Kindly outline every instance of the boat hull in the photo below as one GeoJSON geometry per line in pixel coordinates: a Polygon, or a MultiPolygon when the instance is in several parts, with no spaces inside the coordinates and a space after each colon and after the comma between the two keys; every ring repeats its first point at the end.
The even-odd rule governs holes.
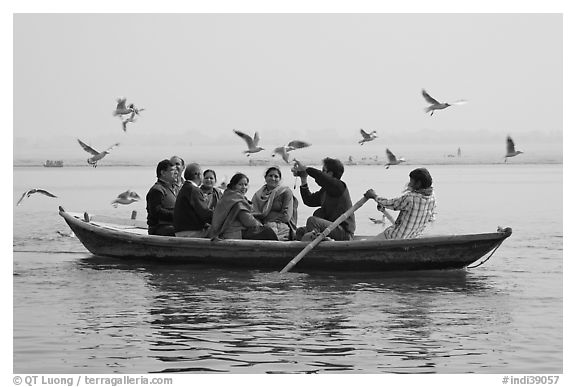
{"type": "MultiPolygon", "coordinates": [[[[224,240],[212,241],[208,239],[155,236],[137,234],[105,225],[81,219],[61,210],[60,214],[65,220],[84,246],[94,255],[127,259],[142,259],[166,262],[173,261],[208,265],[215,267],[239,267],[269,270],[280,270],[306,246],[307,242],[294,241],[288,242],[237,240],[224,240]]],[[[339,271],[385,271],[454,269],[463,268],[478,260],[502,243],[512,233],[509,228],[499,232],[493,233],[435,237],[429,237],[407,240],[378,240],[328,241],[322,242],[312,250],[294,267],[294,271],[322,270],[339,271]]]]}

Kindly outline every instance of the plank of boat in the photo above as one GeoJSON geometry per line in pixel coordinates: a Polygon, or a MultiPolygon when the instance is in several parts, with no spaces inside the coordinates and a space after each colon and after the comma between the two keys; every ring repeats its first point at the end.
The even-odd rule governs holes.
{"type": "Polygon", "coordinates": [[[84,213],[85,214],[70,212],[69,214],[79,219],[84,220],[88,217],[88,220],[92,223],[111,229],[137,233],[142,235],[141,231],[145,231],[146,235],[148,227],[146,222],[141,220],[135,219],[130,219],[110,216],[104,215],[99,215],[84,213]]]}

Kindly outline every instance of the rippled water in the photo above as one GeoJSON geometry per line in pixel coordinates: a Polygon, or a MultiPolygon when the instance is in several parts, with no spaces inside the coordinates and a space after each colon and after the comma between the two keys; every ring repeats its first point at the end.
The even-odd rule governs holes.
{"type": "MultiPolygon", "coordinates": [[[[439,219],[429,233],[493,232],[498,225],[513,227],[514,233],[485,265],[469,270],[367,274],[319,272],[311,274],[226,270],[186,264],[160,265],[90,256],[76,238],[67,235],[67,226],[57,214],[58,204],[70,211],[87,211],[128,217],[133,209],[145,217],[145,203],[113,209],[108,202],[128,187],[144,195],[154,179],[154,168],[14,168],[14,202],[26,188],[41,187],[59,195],[57,200],[34,195],[14,209],[14,310],[14,373],[116,373],[181,372],[224,373],[562,373],[562,165],[491,165],[487,166],[430,166],[439,203],[439,219]]],[[[385,171],[378,167],[358,166],[348,168],[344,177],[350,187],[354,202],[370,186],[384,195],[397,195],[413,167],[405,166],[385,171]]],[[[367,219],[377,214],[371,204],[358,210],[358,233],[373,234],[382,230],[367,219]]],[[[263,168],[243,167],[251,178],[251,193],[261,184],[263,168]]],[[[220,174],[230,177],[237,168],[215,167],[220,174]]],[[[299,224],[312,212],[303,206],[299,224]]],[[[294,183],[286,167],[285,180],[290,186],[294,183]]]]}

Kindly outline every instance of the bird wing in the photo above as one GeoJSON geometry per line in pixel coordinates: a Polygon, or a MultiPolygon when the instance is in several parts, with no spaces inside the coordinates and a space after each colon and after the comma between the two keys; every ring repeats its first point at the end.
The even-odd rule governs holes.
{"type": "Polygon", "coordinates": [[[43,194],[47,196],[56,198],[57,196],[45,190],[41,189],[37,189],[36,192],[39,193],[43,194]]]}
{"type": "Polygon", "coordinates": [[[93,148],[81,141],[82,140],[77,139],[78,142],[83,149],[87,152],[95,156],[96,155],[97,155],[101,152],[99,152],[93,148]]]}
{"type": "Polygon", "coordinates": [[[283,146],[279,146],[281,147],[276,147],[273,152],[279,154],[281,154],[285,152],[285,147],[283,146]]]}
{"type": "Polygon", "coordinates": [[[130,194],[130,190],[127,190],[127,191],[120,193],[117,197],[117,199],[124,199],[128,198],[129,194],[130,194]]]}
{"type": "Polygon", "coordinates": [[[360,132],[363,137],[363,138],[368,139],[370,138],[370,136],[367,132],[362,129],[360,129],[360,132]]]}
{"type": "Polygon", "coordinates": [[[126,108],[126,98],[118,98],[117,101],[117,105],[116,109],[119,110],[125,110],[126,108]]]}
{"type": "Polygon", "coordinates": [[[237,130],[233,130],[235,134],[236,134],[242,138],[246,142],[249,147],[252,147],[253,145],[253,139],[249,136],[246,134],[242,132],[237,130]]]}
{"type": "Polygon", "coordinates": [[[387,148],[386,151],[388,160],[390,161],[388,162],[395,162],[396,160],[396,158],[394,154],[387,148]]]}
{"type": "Polygon", "coordinates": [[[423,89],[422,90],[422,94],[423,96],[426,100],[428,102],[431,104],[439,104],[439,102],[433,98],[423,89]]]}
{"type": "Polygon", "coordinates": [[[455,101],[450,103],[450,105],[461,105],[466,103],[469,101],[462,99],[455,101]]]}
{"type": "Polygon", "coordinates": [[[512,153],[515,152],[515,145],[511,137],[509,135],[507,138],[507,151],[508,153],[512,153]]]}
{"type": "Polygon", "coordinates": [[[107,149],[102,153],[108,153],[115,147],[120,145],[120,143],[116,143],[112,145],[107,149]]]}
{"type": "Polygon", "coordinates": [[[19,205],[26,196],[30,191],[30,190],[26,191],[22,194],[22,195],[18,201],[16,205],[19,205]]]}
{"type": "Polygon", "coordinates": [[[288,146],[289,148],[298,149],[308,147],[312,144],[307,143],[303,141],[295,140],[288,142],[288,146]]]}
{"type": "Polygon", "coordinates": [[[253,142],[254,146],[258,146],[259,140],[260,142],[260,137],[258,132],[256,131],[254,135],[254,139],[253,142]]]}

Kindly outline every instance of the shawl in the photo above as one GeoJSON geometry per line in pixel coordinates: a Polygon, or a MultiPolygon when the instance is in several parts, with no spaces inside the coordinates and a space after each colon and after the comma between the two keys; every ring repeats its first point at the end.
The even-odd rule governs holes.
{"type": "Polygon", "coordinates": [[[208,188],[201,184],[200,188],[204,194],[205,196],[205,200],[207,204],[208,207],[213,210],[215,206],[220,199],[222,195],[222,193],[218,188],[214,187],[212,187],[208,188]]]}
{"type": "Polygon", "coordinates": [[[217,204],[213,214],[209,235],[212,238],[220,236],[230,225],[237,217],[241,210],[251,212],[250,202],[242,194],[230,189],[226,189],[217,204]]]}
{"type": "Polygon", "coordinates": [[[252,199],[252,207],[254,211],[261,214],[263,220],[270,212],[276,197],[288,192],[293,196],[293,212],[291,215],[288,225],[294,231],[296,230],[297,220],[297,212],[298,202],[296,198],[287,186],[278,186],[271,191],[267,197],[265,191],[267,185],[263,185],[254,195],[252,199]]]}

